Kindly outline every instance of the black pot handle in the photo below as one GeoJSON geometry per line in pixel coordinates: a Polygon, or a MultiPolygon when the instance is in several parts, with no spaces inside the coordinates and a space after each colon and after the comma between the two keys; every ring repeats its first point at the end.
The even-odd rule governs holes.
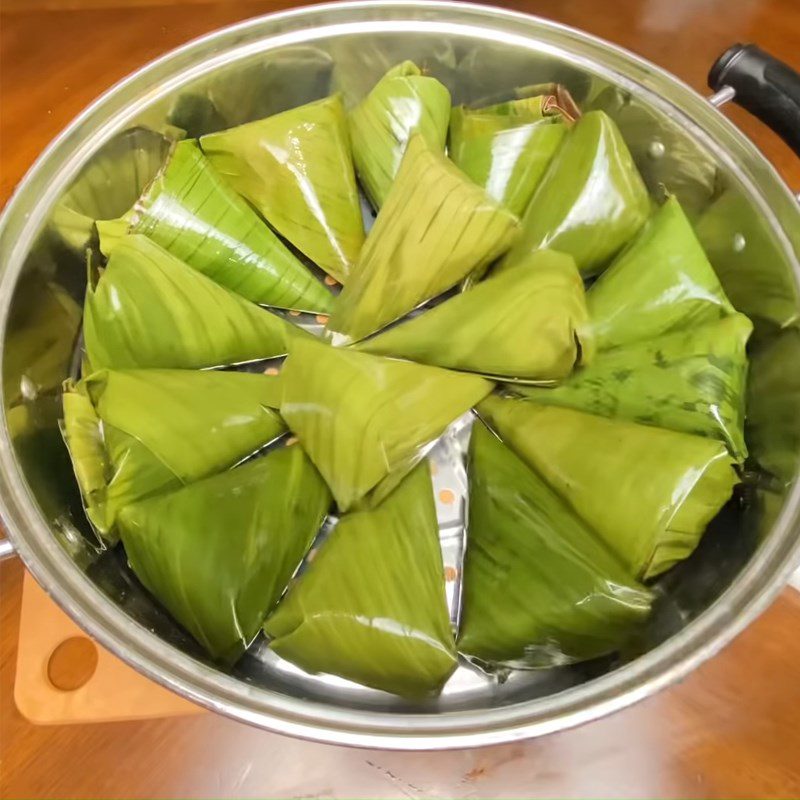
{"type": "Polygon", "coordinates": [[[753,44],[735,44],[719,57],[710,70],[707,83],[716,93],[728,86],[734,93],[731,99],[761,120],[771,128],[800,156],[800,74],[788,65],[765,52],[753,44]]]}

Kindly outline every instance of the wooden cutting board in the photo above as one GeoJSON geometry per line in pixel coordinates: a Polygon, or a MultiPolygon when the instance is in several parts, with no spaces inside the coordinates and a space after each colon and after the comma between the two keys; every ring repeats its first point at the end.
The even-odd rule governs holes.
{"type": "Polygon", "coordinates": [[[19,712],[34,724],[56,724],[119,721],[203,713],[204,709],[165,689],[141,675],[92,640],[55,604],[27,572],[24,577],[19,632],[14,697],[19,712]]]}

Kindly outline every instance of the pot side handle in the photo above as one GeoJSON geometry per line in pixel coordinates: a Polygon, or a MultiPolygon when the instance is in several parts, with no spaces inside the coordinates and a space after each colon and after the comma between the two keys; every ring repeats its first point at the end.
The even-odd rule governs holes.
{"type": "Polygon", "coordinates": [[[793,68],[765,52],[755,45],[737,43],[724,52],[711,67],[708,77],[708,84],[716,93],[723,93],[724,99],[732,99],[767,125],[780,136],[795,153],[800,157],[800,74],[793,68]]]}

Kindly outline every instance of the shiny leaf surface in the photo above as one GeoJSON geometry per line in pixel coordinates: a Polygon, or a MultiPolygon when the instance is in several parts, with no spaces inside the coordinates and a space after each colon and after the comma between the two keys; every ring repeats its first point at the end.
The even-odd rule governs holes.
{"type": "Polygon", "coordinates": [[[424,447],[438,437],[449,424],[491,391],[491,383],[478,377],[331,347],[309,338],[295,341],[281,374],[283,397],[280,412],[328,483],[340,509],[347,510],[380,484],[371,500],[377,502],[424,456],[424,447]]]}
{"type": "Polygon", "coordinates": [[[103,504],[103,518],[91,519],[102,533],[110,530],[120,509],[136,500],[227,469],[279,436],[286,429],[276,412],[270,409],[280,403],[280,389],[276,378],[263,375],[229,372],[164,370],[137,370],[129,371],[99,371],[64,396],[65,428],[79,482],[88,506],[103,504]],[[111,467],[100,467],[101,452],[97,449],[98,421],[111,467]],[[72,430],[80,433],[81,450],[76,452],[72,430]],[[101,471],[105,471],[104,488],[99,483],[101,471]],[[86,470],[92,470],[90,481],[86,470]]]}
{"type": "Polygon", "coordinates": [[[522,220],[522,235],[503,262],[503,266],[511,266],[533,250],[544,248],[555,249],[572,255],[584,276],[600,273],[617,252],[635,235],[645,222],[650,211],[650,201],[644,184],[616,125],[603,112],[594,111],[586,114],[572,127],[538,186],[522,220]]]}
{"type": "Polygon", "coordinates": [[[128,506],[120,516],[121,537],[130,563],[138,578],[213,657],[229,664],[236,660],[254,637],[270,609],[275,605],[317,533],[328,510],[330,495],[324,483],[299,446],[280,448],[248,464],[172,492],[128,506]]]}
{"type": "Polygon", "coordinates": [[[404,61],[388,71],[361,103],[350,112],[348,119],[355,169],[366,194],[375,209],[379,209],[384,202],[398,170],[410,136],[417,131],[433,150],[443,151],[446,142],[450,109],[450,95],[446,87],[434,78],[424,76],[412,61],[404,61]]]}
{"type": "Polygon", "coordinates": [[[538,403],[568,407],[592,413],[723,440],[735,458],[742,462],[748,453],[744,440],[745,392],[747,369],[746,344],[753,326],[745,316],[737,314],[706,325],[599,353],[590,367],[579,370],[562,385],[552,388],[520,388],[515,390],[538,403]]]}
{"type": "Polygon", "coordinates": [[[338,344],[357,341],[398,319],[422,303],[445,292],[470,274],[478,275],[510,246],[517,232],[517,218],[489,198],[440,153],[431,149],[417,133],[410,140],[396,179],[369,235],[358,263],[349,281],[337,299],[328,327],[338,344]]]}
{"type": "Polygon", "coordinates": [[[316,264],[342,283],[346,281],[364,240],[363,224],[350,149],[345,113],[339,95],[333,96],[231,129],[202,137],[201,147],[213,166],[235,189],[255,206],[275,229],[316,264]]]}
{"type": "Polygon", "coordinates": [[[287,353],[288,338],[303,333],[281,318],[246,301],[188,266],[145,237],[139,234],[126,236],[115,248],[96,286],[87,288],[84,323],[84,340],[87,356],[93,368],[189,368],[210,367],[267,358],[287,353]]]}
{"type": "MultiPolygon", "coordinates": [[[[332,306],[332,295],[287,248],[248,204],[215,171],[194,141],[185,141],[177,144],[163,169],[137,204],[131,216],[131,231],[145,235],[176,257],[231,290],[254,303],[297,310],[323,312],[332,306]]],[[[103,251],[108,255],[103,229],[109,225],[98,223],[103,251]]]]}
{"type": "Polygon", "coordinates": [[[546,668],[598,657],[617,650],[645,619],[650,609],[650,594],[627,575],[625,569],[597,536],[548,485],[479,421],[472,428],[469,455],[469,519],[464,575],[459,651],[487,662],[497,662],[524,667],[546,668]]]}
{"type": "Polygon", "coordinates": [[[638,579],[651,579],[691,554],[711,519],[729,499],[738,478],[724,444],[705,438],[579,412],[575,410],[492,396],[477,409],[484,419],[530,467],[539,473],[604,540],[638,579]]]}
{"type": "Polygon", "coordinates": [[[546,382],[559,380],[569,375],[582,353],[592,349],[582,280],[571,257],[552,251],[536,251],[522,264],[491,277],[411,319],[356,346],[359,350],[385,356],[394,356],[453,369],[475,372],[492,377],[546,382]]]}
{"type": "Polygon", "coordinates": [[[414,698],[438,692],[456,666],[456,655],[445,597],[443,567],[428,463],[422,463],[376,508],[344,515],[301,577],[263,627],[272,640],[269,646],[279,655],[312,673],[327,672],[374,688],[414,698]]]}
{"type": "Polygon", "coordinates": [[[553,157],[560,146],[567,130],[559,116],[545,116],[545,96],[540,96],[514,100],[479,109],[472,109],[462,106],[453,109],[450,124],[450,156],[457,166],[492,197],[518,216],[522,215],[553,157]]]}
{"type": "Polygon", "coordinates": [[[656,212],[635,239],[588,291],[587,302],[598,346],[604,349],[653,338],[673,331],[714,321],[735,311],[725,294],[716,275],[677,200],[671,196],[656,212]]]}

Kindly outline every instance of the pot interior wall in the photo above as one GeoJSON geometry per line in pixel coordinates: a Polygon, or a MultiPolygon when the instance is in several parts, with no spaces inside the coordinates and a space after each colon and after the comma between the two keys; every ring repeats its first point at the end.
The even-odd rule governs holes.
{"type": "MultiPolygon", "coordinates": [[[[196,647],[135,581],[120,549],[101,553],[83,516],[70,464],[59,433],[60,383],[73,372],[85,282],[86,249],[95,248],[91,220],[117,216],[128,209],[164,157],[168,138],[179,128],[192,137],[275,113],[340,90],[349,105],[363,96],[388,67],[409,58],[449,86],[455,103],[472,103],[533,84],[556,81],[565,84],[583,109],[602,108],[616,119],[654,196],[675,193],[690,215],[733,302],[757,323],[752,352],[748,432],[753,458],[748,467],[760,476],[756,488],[737,496],[716,519],[694,555],[659,581],[660,599],[644,639],[621,657],[557,670],[513,675],[502,684],[462,675],[428,708],[461,709],[505,705],[563,690],[605,672],[664,641],[714,602],[736,577],[768,532],[782,504],[784,488],[793,478],[800,449],[798,422],[800,335],[792,328],[781,330],[797,316],[798,302],[791,265],[779,238],[731,172],[674,117],[649,105],[635,86],[585,66],[578,58],[530,43],[501,44],[471,36],[424,32],[381,34],[372,30],[324,37],[249,54],[182,85],[121,126],[84,164],[68,191],[55,203],[18,280],[5,339],[3,378],[6,419],[21,470],[51,529],[80,569],[131,618],[179,648],[203,659],[196,647]]],[[[420,708],[337,681],[311,678],[278,661],[258,642],[234,670],[243,680],[296,696],[344,706],[409,712],[420,708]]]]}

